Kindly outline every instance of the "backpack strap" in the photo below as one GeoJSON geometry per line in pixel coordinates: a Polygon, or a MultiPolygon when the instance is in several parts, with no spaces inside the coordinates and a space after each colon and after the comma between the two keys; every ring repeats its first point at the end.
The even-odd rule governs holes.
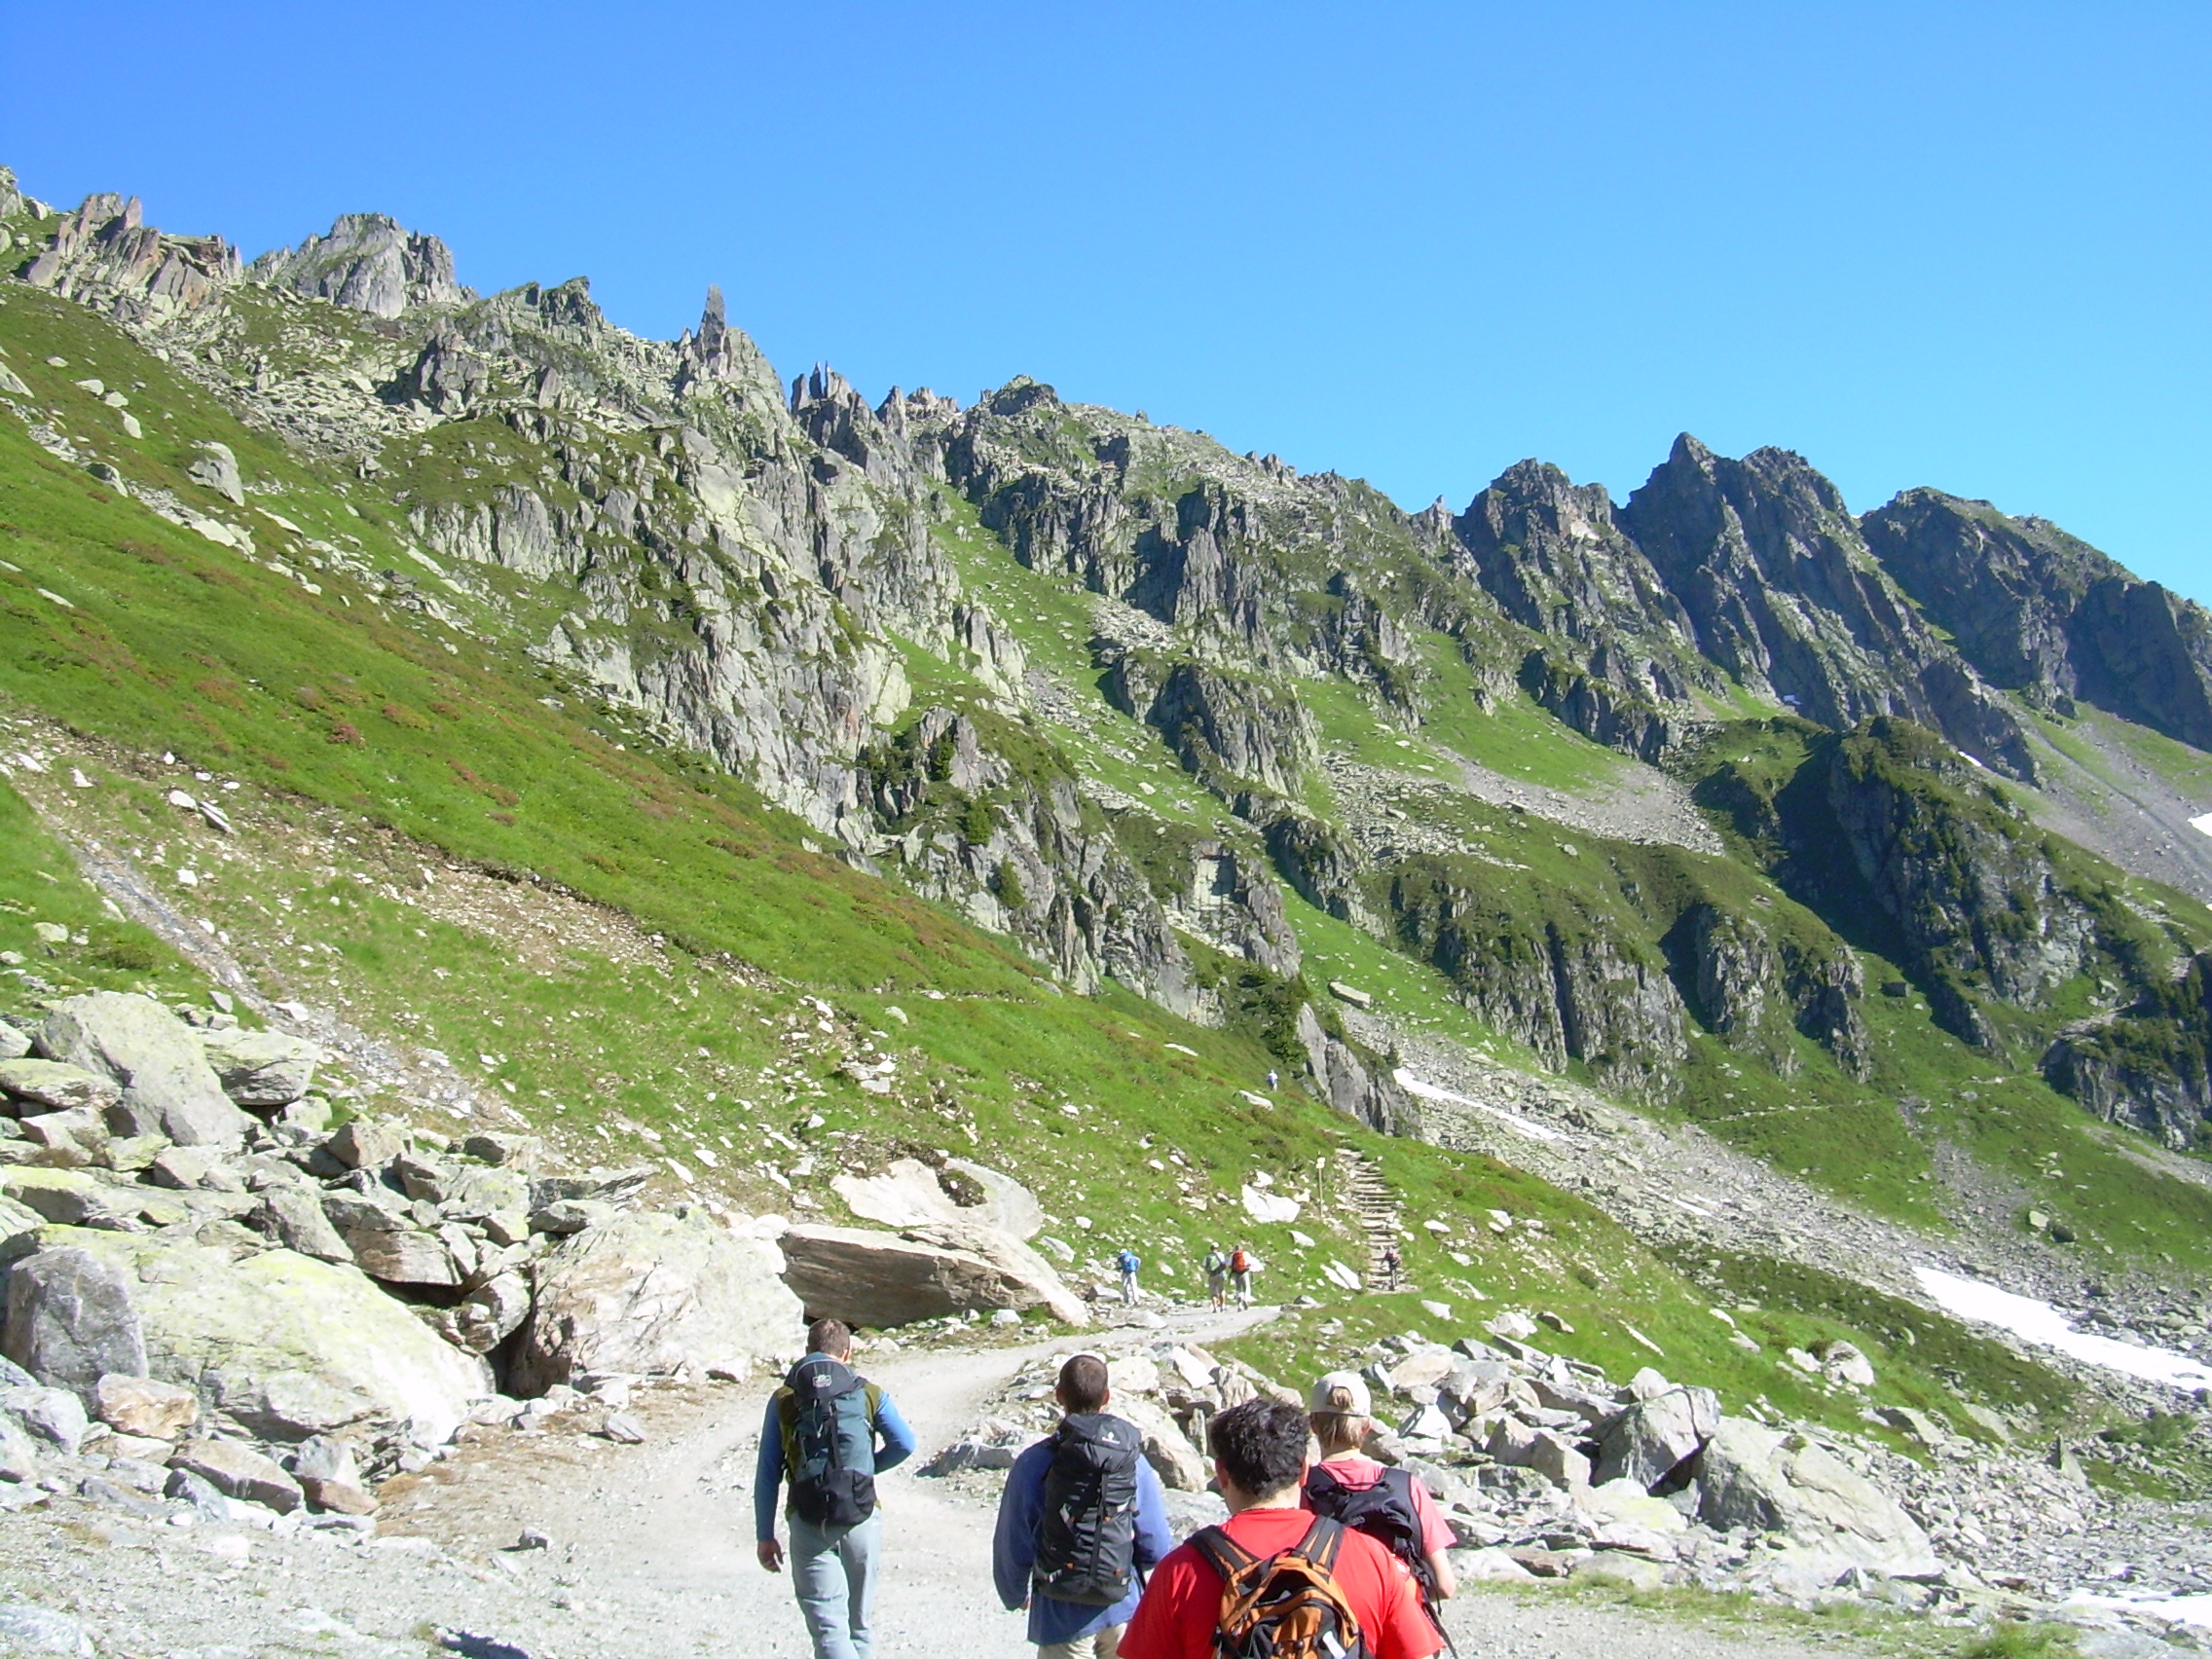
{"type": "Polygon", "coordinates": [[[1237,1574],[1261,1559],[1245,1549],[1227,1533],[1224,1528],[1218,1525],[1205,1528],[1193,1534],[1189,1541],[1220,1576],[1226,1589],[1237,1574]]]}
{"type": "Polygon", "coordinates": [[[1332,1572],[1346,1530],[1340,1523],[1326,1517],[1317,1517],[1296,1550],[1322,1570],[1332,1572]]]}

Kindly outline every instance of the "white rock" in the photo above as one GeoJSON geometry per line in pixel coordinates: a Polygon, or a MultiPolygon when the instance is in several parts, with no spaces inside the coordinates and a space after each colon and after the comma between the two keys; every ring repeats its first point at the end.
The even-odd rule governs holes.
{"type": "Polygon", "coordinates": [[[1303,1207],[1297,1200],[1266,1190],[1256,1185],[1246,1184],[1241,1189],[1241,1202],[1247,1213],[1254,1221],[1265,1224],[1285,1224],[1297,1221],[1303,1207]]]}
{"type": "Polygon", "coordinates": [[[786,1260],[774,1242],[656,1211],[614,1215],[557,1246],[537,1264],[535,1305],[512,1367],[515,1385],[527,1391],[568,1382],[580,1373],[664,1374],[797,1351],[803,1345],[800,1303],[780,1278],[786,1260]]]}

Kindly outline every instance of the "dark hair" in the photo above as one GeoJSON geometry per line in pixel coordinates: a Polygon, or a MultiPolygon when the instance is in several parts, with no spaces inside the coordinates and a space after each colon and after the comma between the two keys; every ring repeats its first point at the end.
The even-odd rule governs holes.
{"type": "Polygon", "coordinates": [[[1096,1354],[1080,1353],[1068,1359],[1061,1368],[1058,1378],[1057,1390],[1062,1404],[1070,1413],[1094,1413],[1104,1405],[1109,1391],[1109,1374],[1107,1364],[1096,1354]]]}
{"type": "Polygon", "coordinates": [[[808,1328],[807,1339],[809,1351],[822,1353],[834,1358],[848,1357],[851,1350],[851,1334],[849,1328],[837,1319],[825,1317],[813,1321],[808,1328]]]}
{"type": "Polygon", "coordinates": [[[1261,1395],[1212,1417],[1208,1431],[1209,1447],[1227,1478],[1245,1493],[1260,1499],[1270,1498],[1300,1480],[1307,1460],[1309,1429],[1308,1415],[1295,1405],[1261,1395]]]}

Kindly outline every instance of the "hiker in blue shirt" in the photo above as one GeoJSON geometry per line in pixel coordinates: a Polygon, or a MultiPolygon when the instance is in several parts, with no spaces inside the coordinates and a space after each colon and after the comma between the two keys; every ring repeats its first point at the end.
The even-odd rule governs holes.
{"type": "Polygon", "coordinates": [[[915,1450],[915,1438],[886,1392],[850,1371],[851,1335],[843,1323],[824,1317],[808,1327],[809,1351],[767,1403],[756,1470],[756,1555],[765,1570],[781,1571],[786,1556],[775,1530],[778,1491],[790,1480],[791,1559],[794,1591],[818,1659],[870,1659],[874,1569],[880,1536],[873,1478],[907,1458],[915,1450]]]}
{"type": "Polygon", "coordinates": [[[1136,1306],[1139,1297],[1138,1276],[1141,1266],[1141,1260],[1134,1251],[1124,1246],[1120,1250],[1115,1263],[1121,1276],[1121,1296],[1125,1306],[1136,1306]]]}
{"type": "Polygon", "coordinates": [[[1142,1576],[1174,1548],[1160,1479],[1142,1455],[1140,1432],[1124,1419],[1106,1415],[1111,1401],[1106,1364],[1097,1354],[1076,1354],[1062,1366],[1055,1393],[1066,1417],[1054,1434],[1026,1449],[1015,1460],[1002,1494],[994,1542],[994,1584],[1008,1610],[1028,1609],[1028,1637],[1044,1659],[1111,1659],[1142,1595],[1142,1576]]]}

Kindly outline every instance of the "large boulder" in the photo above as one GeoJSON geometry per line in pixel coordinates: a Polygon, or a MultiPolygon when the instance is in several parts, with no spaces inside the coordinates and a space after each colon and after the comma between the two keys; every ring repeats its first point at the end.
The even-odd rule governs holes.
{"type": "Polygon", "coordinates": [[[36,1252],[16,1262],[8,1272],[5,1331],[0,1341],[7,1357],[43,1382],[72,1389],[92,1403],[101,1377],[112,1374],[140,1378],[148,1374],[149,1356],[131,1276],[110,1258],[88,1249],[64,1244],[36,1252]]]}
{"type": "Polygon", "coordinates": [[[814,1225],[792,1227],[779,1239],[786,1261],[785,1279],[811,1314],[836,1316],[850,1324],[883,1329],[970,1310],[1046,1307],[1070,1325],[1088,1324],[1088,1311],[1042,1258],[1009,1234],[957,1224],[910,1228],[904,1235],[868,1230],[814,1225]]]}
{"type": "MultiPolygon", "coordinates": [[[[135,1372],[195,1389],[203,1406],[269,1439],[294,1440],[350,1425],[407,1428],[418,1441],[444,1440],[493,1385],[484,1363],[442,1341],[405,1305],[387,1294],[357,1269],[277,1249],[239,1255],[228,1249],[164,1236],[49,1228],[45,1239],[94,1256],[128,1282],[141,1323],[144,1350],[135,1372]]],[[[129,1365],[109,1364],[105,1370],[129,1372],[129,1365]]]]}
{"type": "Polygon", "coordinates": [[[804,1346],[801,1304],[783,1281],[784,1258],[772,1242],[740,1235],[699,1217],[656,1212],[616,1213],[564,1241],[536,1263],[535,1306],[513,1361],[508,1390],[531,1395],[583,1373],[674,1373],[687,1368],[747,1367],[756,1359],[797,1354],[804,1346]]]}
{"type": "Polygon", "coordinates": [[[831,1186],[856,1216],[896,1230],[938,1224],[985,1226],[1026,1240],[1042,1230],[1044,1212],[1034,1195],[1013,1177],[967,1161],[952,1158],[940,1170],[912,1158],[895,1161],[884,1174],[866,1177],[845,1174],[832,1179],[831,1186]]]}
{"type": "Polygon", "coordinates": [[[1745,1419],[1722,1417],[1696,1463],[1700,1520],[1716,1530],[1743,1527],[1785,1535],[1790,1543],[1821,1555],[1900,1576],[1923,1576],[1940,1571],[1928,1537],[1898,1503],[1829,1452],[1799,1435],[1788,1435],[1745,1419]]]}
{"type": "Polygon", "coordinates": [[[311,1041],[279,1033],[235,1029],[221,1030],[203,1029],[196,1033],[225,1093],[237,1104],[251,1108],[276,1109],[291,1104],[308,1094],[323,1051],[311,1041]]]}
{"type": "Polygon", "coordinates": [[[85,1169],[22,1164],[0,1172],[0,1184],[12,1205],[28,1210],[45,1221],[75,1227],[127,1229],[137,1225],[140,1214],[150,1201],[158,1202],[160,1196],[135,1184],[85,1169]]]}
{"type": "Polygon", "coordinates": [[[1681,1387],[1641,1401],[1615,1418],[1603,1433],[1594,1478],[1600,1486],[1626,1477],[1648,1492],[1700,1451],[1717,1428],[1720,1414],[1717,1396],[1711,1389],[1681,1387]]]}
{"type": "Polygon", "coordinates": [[[122,1088],[121,1099],[106,1112],[110,1128],[120,1136],[159,1133],[179,1145],[237,1146],[243,1138],[249,1120],[227,1096],[195,1033],[166,1009],[146,996],[97,991],[55,1003],[39,1033],[39,1049],[47,1058],[111,1078],[122,1088]]]}
{"type": "Polygon", "coordinates": [[[359,1229],[347,1231],[342,1236],[355,1263],[372,1277],[390,1284],[438,1289],[460,1286],[463,1276],[446,1241],[437,1233],[413,1228],[392,1230],[359,1229]]]}

